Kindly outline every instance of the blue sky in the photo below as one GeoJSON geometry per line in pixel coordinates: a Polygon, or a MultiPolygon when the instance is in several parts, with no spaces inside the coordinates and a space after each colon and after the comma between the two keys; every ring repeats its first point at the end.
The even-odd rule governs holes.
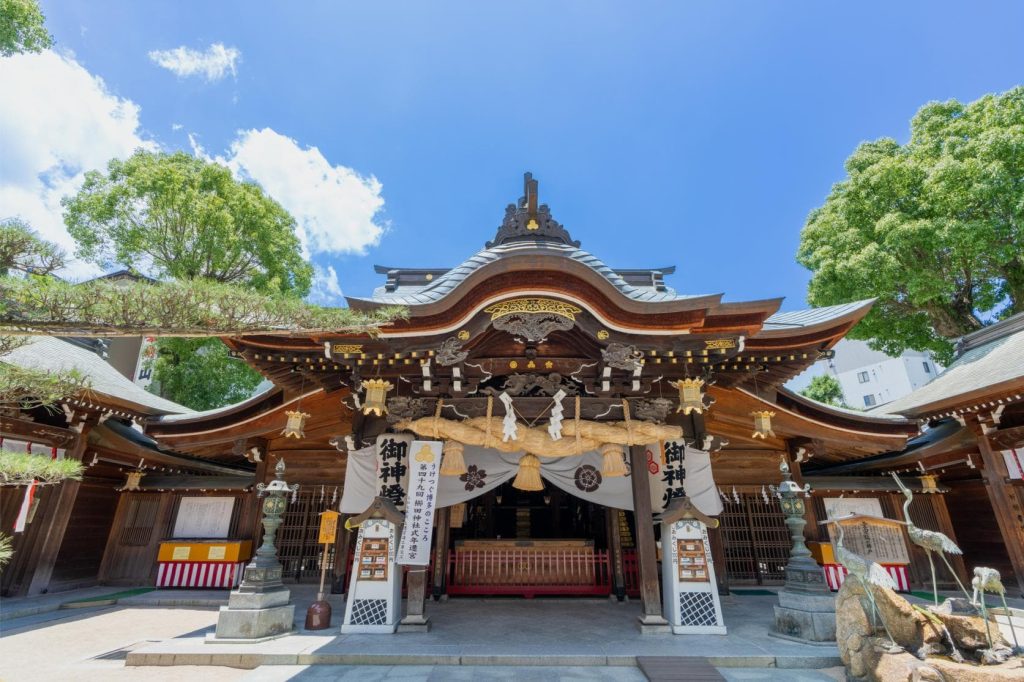
{"type": "Polygon", "coordinates": [[[0,83],[33,83],[37,91],[22,112],[0,111],[0,131],[26,143],[0,170],[0,215],[26,213],[45,235],[58,238],[59,220],[47,226],[57,189],[74,189],[82,170],[137,144],[204,153],[259,181],[301,220],[309,253],[322,272],[318,299],[367,294],[379,281],[371,265],[454,266],[493,237],[506,205],[520,195],[523,170],[531,170],[540,181],[541,199],[584,247],[615,267],[679,265],[669,284],[686,293],[726,292],[727,301],[786,296],[785,309],[802,308],[808,274],[793,259],[807,212],[822,202],[857,142],[887,135],[906,140],[911,116],[925,101],[955,98],[967,101],[1024,81],[1023,4],[932,2],[714,2],[314,3],[44,0],[43,7],[63,60],[0,63],[0,83]],[[222,45],[221,77],[175,74],[150,53],[184,47],[206,54],[211,45],[222,45]],[[101,118],[94,128],[55,142],[52,133],[92,114],[101,118]],[[103,80],[95,92],[70,97],[83,72],[103,80]],[[52,134],[38,131],[37,108],[52,134]],[[78,117],[70,124],[50,109],[78,117]]]}

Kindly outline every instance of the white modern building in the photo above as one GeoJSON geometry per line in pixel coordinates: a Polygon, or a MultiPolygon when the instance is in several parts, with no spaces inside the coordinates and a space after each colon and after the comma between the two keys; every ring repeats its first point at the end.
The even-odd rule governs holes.
{"type": "Polygon", "coordinates": [[[869,410],[906,395],[930,382],[943,368],[937,364],[929,352],[907,351],[897,358],[869,348],[866,341],[843,339],[835,347],[834,358],[821,360],[787,385],[789,389],[802,392],[814,376],[828,374],[833,376],[840,382],[847,407],[869,410]]]}

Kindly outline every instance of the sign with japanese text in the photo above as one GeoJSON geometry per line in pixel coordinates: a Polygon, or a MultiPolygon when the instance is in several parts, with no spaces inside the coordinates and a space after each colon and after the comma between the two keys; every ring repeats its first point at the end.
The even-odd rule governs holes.
{"type": "Polygon", "coordinates": [[[438,441],[413,441],[411,448],[409,487],[406,508],[406,516],[396,563],[404,565],[425,566],[429,564],[433,527],[433,520],[439,480],[439,469],[442,453],[442,443],[438,441]]]}
{"type": "Polygon", "coordinates": [[[341,513],[331,510],[321,512],[318,539],[318,544],[334,544],[337,534],[338,520],[341,513]]]}
{"type": "Polygon", "coordinates": [[[399,511],[404,511],[406,506],[407,490],[407,484],[409,476],[409,448],[412,441],[412,436],[407,434],[381,434],[377,440],[377,469],[378,495],[389,499],[399,511]]]}

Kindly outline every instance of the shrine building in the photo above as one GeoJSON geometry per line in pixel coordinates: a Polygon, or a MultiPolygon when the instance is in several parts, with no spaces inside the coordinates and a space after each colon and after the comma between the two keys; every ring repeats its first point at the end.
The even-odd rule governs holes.
{"type": "MultiPolygon", "coordinates": [[[[189,465],[167,473],[144,468],[129,490],[116,486],[96,581],[122,585],[202,586],[224,556],[202,548],[211,541],[242,561],[259,539],[259,505],[252,484],[271,481],[280,460],[299,491],[291,496],[275,540],[285,582],[317,582],[325,562],[334,592],[349,587],[356,535],[339,523],[337,541],[324,550],[317,540],[320,512],[331,509],[356,517],[381,497],[403,512],[413,508],[413,440],[444,443],[432,518],[428,519],[427,572],[408,572],[409,601],[445,595],[584,595],[640,598],[645,617],[662,613],[658,565],[666,556],[654,518],[682,496],[720,524],[706,533],[713,573],[695,569],[686,579],[714,578],[716,592],[781,585],[792,542],[777,492],[786,477],[808,490],[805,534],[830,583],[843,579],[826,548],[830,532],[818,522],[842,508],[903,521],[904,496],[889,473],[895,470],[914,495],[910,513],[916,523],[962,541],[969,555],[949,559],[965,583],[975,548],[987,561],[1004,546],[999,565],[1024,586],[1024,557],[1005,553],[1005,543],[1020,539],[1021,480],[1011,481],[998,453],[1024,441],[1020,380],[992,399],[1004,407],[967,408],[937,403],[887,406],[888,414],[822,406],[783,386],[829,352],[871,309],[871,301],[780,313],[781,298],[733,302],[721,294],[680,293],[669,285],[675,266],[617,269],[584,250],[538,198],[538,182],[526,174],[524,191],[482,249],[454,267],[375,267],[383,281],[370,297],[347,299],[353,309],[369,312],[400,305],[408,315],[372,334],[264,335],[225,338],[233,352],[275,384],[273,388],[242,403],[210,411],[128,415],[144,427],[145,448],[189,465]],[[990,532],[983,541],[964,537],[967,527],[953,520],[969,511],[990,532]],[[969,469],[953,461],[980,447],[969,469]],[[993,444],[984,434],[1001,430],[993,444]]],[[[897,524],[880,559],[905,591],[931,585],[927,558],[897,524]]],[[[939,565],[939,586],[956,588],[953,574],[939,565]]],[[[84,461],[113,441],[81,447],[84,461]]]]}

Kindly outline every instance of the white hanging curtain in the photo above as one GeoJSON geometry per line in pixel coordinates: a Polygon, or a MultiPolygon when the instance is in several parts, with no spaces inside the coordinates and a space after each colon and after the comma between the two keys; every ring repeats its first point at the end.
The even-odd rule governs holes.
{"type": "MultiPolygon", "coordinates": [[[[703,513],[717,516],[723,508],[713,480],[709,454],[683,445],[679,441],[676,452],[681,453],[683,472],[673,473],[674,462],[666,460],[666,451],[662,444],[652,444],[646,448],[647,472],[650,479],[652,509],[657,513],[661,511],[677,492],[684,492],[703,513]]],[[[611,477],[602,475],[602,454],[592,451],[578,456],[550,458],[540,457],[542,478],[563,491],[599,505],[626,510],[634,510],[630,475],[611,477]]],[[[460,476],[441,476],[436,507],[440,508],[462,503],[484,494],[515,477],[522,453],[505,453],[477,446],[465,446],[463,452],[468,471],[460,476]]],[[[348,453],[345,484],[340,507],[340,512],[357,514],[366,510],[379,490],[376,445],[348,453]]],[[[671,460],[673,451],[669,448],[667,457],[671,460]]]]}

